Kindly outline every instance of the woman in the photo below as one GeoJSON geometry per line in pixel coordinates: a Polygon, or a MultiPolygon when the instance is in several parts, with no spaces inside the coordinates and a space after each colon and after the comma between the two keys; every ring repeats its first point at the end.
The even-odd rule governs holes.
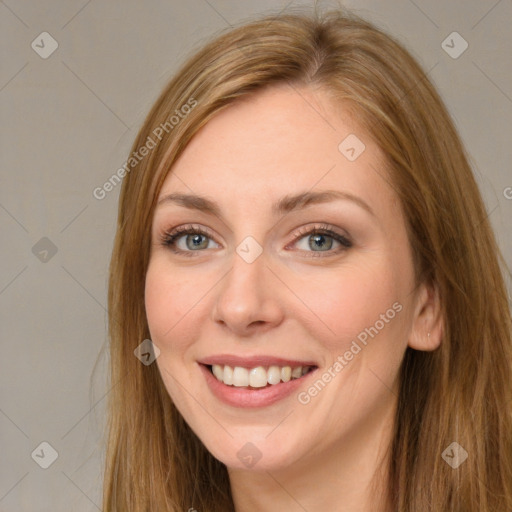
{"type": "Polygon", "coordinates": [[[502,259],[463,148],[443,103],[418,64],[395,40],[359,18],[334,11],[320,16],[274,15],[229,31],[203,48],[184,65],[154,105],[136,139],[123,182],[109,288],[112,393],[103,508],[107,511],[201,511],[317,510],[506,512],[512,509],[511,318],[499,263],[502,259]]]}

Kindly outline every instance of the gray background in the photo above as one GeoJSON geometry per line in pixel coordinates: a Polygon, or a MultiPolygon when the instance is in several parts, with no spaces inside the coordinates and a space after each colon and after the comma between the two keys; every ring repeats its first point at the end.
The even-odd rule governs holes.
{"type": "MultiPolygon", "coordinates": [[[[27,1],[8,0],[0,2],[2,57],[0,74],[1,134],[0,215],[1,240],[0,295],[0,440],[0,510],[6,512],[35,511],[101,511],[102,434],[105,398],[109,391],[106,382],[106,279],[116,220],[119,185],[101,201],[91,195],[125,162],[136,133],[153,101],[181,62],[212,35],[255,14],[291,9],[301,2],[213,0],[153,0],[145,2],[113,0],[27,1]],[[59,44],[54,53],[44,60],[30,45],[33,41],[48,52],[50,41],[40,34],[47,31],[59,44]],[[59,453],[52,465],[45,470],[38,465],[51,460],[51,450],[38,445],[45,440],[59,453]]],[[[366,0],[343,2],[400,39],[429,73],[447,104],[466,145],[499,242],[509,266],[512,259],[511,215],[512,207],[511,139],[512,95],[510,62],[512,7],[511,0],[427,1],[396,0],[384,2],[366,0]],[[455,30],[470,44],[466,52],[454,59],[441,47],[444,40],[455,30]]],[[[323,2],[324,9],[336,3],[323,2]]]]}

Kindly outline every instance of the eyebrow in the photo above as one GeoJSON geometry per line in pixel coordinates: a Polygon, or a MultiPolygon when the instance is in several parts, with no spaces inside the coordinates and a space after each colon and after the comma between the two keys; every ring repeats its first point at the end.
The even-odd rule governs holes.
{"type": "MultiPolygon", "coordinates": [[[[272,205],[272,213],[277,216],[301,209],[314,204],[322,204],[338,200],[350,201],[356,204],[371,215],[377,217],[372,209],[363,199],[348,192],[344,192],[336,190],[326,190],[319,192],[314,192],[308,191],[292,195],[286,195],[272,205]]],[[[191,194],[171,193],[160,198],[158,202],[158,206],[169,203],[174,203],[189,209],[195,209],[223,218],[219,206],[213,201],[205,197],[191,194]]]]}

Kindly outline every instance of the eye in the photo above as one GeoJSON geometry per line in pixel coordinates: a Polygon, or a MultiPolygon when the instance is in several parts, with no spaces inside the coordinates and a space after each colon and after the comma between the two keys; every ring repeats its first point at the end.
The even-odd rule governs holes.
{"type": "Polygon", "coordinates": [[[308,256],[315,257],[322,256],[318,253],[328,253],[327,255],[337,254],[350,248],[353,244],[347,237],[337,232],[329,225],[324,224],[311,228],[307,228],[300,230],[293,243],[301,250],[307,252],[316,253],[308,256]],[[335,244],[339,245],[337,249],[331,250],[335,244]]]}
{"type": "MultiPolygon", "coordinates": [[[[304,228],[298,231],[292,244],[297,246],[303,252],[309,252],[311,257],[317,257],[324,253],[328,255],[336,254],[346,250],[352,246],[352,242],[345,236],[337,232],[330,225],[322,224],[309,228],[304,228]],[[338,245],[337,249],[332,249],[334,245],[338,245]],[[302,247],[298,246],[302,243],[302,247]]],[[[213,239],[213,235],[208,229],[196,227],[192,225],[186,225],[174,229],[169,232],[165,232],[161,238],[161,243],[175,253],[187,256],[191,256],[205,249],[211,248],[210,241],[218,247],[218,245],[213,239]]]]}
{"type": "Polygon", "coordinates": [[[192,225],[178,227],[170,232],[164,233],[161,240],[163,245],[171,249],[174,253],[181,254],[192,257],[194,252],[198,252],[203,249],[208,249],[210,244],[209,242],[213,242],[211,233],[206,229],[196,227],[192,225]]]}

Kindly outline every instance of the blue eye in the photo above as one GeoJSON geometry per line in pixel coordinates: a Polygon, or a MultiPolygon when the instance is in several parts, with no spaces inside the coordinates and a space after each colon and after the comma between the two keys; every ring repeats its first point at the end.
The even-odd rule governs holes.
{"type": "Polygon", "coordinates": [[[174,252],[178,254],[183,254],[187,256],[193,256],[192,252],[200,252],[197,250],[207,249],[209,245],[208,239],[212,238],[209,232],[205,230],[197,228],[193,226],[185,226],[176,229],[169,233],[165,233],[162,242],[165,246],[170,248],[174,252]],[[184,238],[186,249],[177,247],[181,238],[184,238]]]}
{"type": "MultiPolygon", "coordinates": [[[[299,248],[302,252],[309,253],[317,253],[308,255],[313,257],[321,256],[321,253],[327,253],[328,256],[339,253],[352,247],[352,242],[345,236],[335,231],[328,225],[322,225],[301,230],[297,233],[292,243],[294,245],[300,243],[304,239],[306,242],[306,247],[299,248]],[[335,244],[340,246],[336,249],[332,249],[335,244]]],[[[162,237],[162,244],[173,252],[177,254],[188,256],[196,256],[194,254],[210,248],[210,241],[218,246],[209,230],[195,227],[191,225],[187,225],[175,229],[170,232],[166,232],[162,237]],[[184,246],[179,247],[182,238],[184,241],[184,246]]]]}
{"type": "MultiPolygon", "coordinates": [[[[307,248],[312,249],[309,251],[303,247],[298,248],[307,252],[326,253],[337,253],[352,247],[352,243],[344,236],[328,228],[313,228],[301,233],[296,240],[300,243],[304,240],[307,248]],[[339,245],[338,249],[331,250],[335,244],[339,245]]],[[[311,256],[316,256],[316,254],[312,254],[311,256]]]]}

